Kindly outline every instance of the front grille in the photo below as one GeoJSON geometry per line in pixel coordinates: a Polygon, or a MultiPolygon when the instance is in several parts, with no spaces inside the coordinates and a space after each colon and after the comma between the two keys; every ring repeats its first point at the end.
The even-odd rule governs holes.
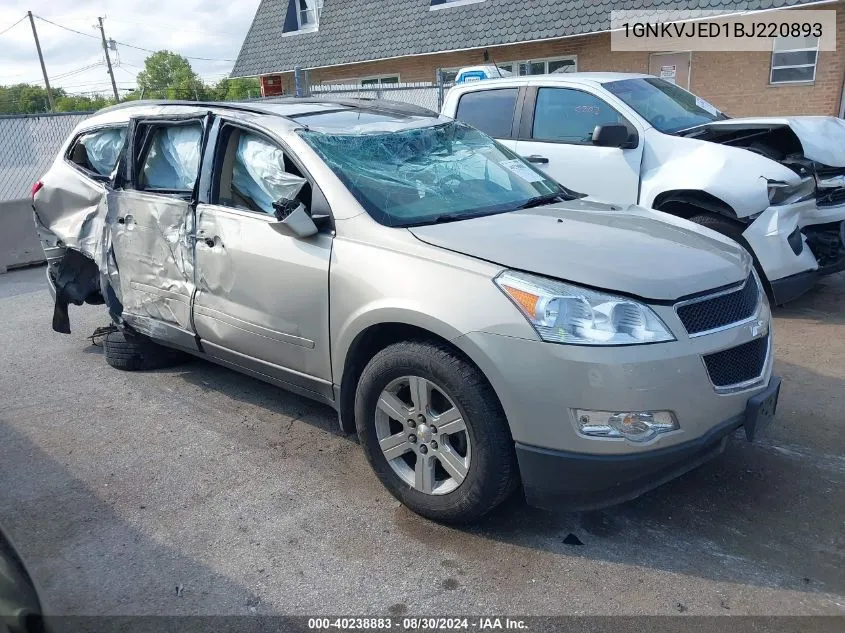
{"type": "Polygon", "coordinates": [[[836,206],[845,203],[845,187],[841,188],[833,189],[818,189],[816,197],[817,202],[817,206],[821,207],[832,206],[836,206]]]}
{"type": "Polygon", "coordinates": [[[733,291],[704,297],[679,304],[675,309],[687,332],[691,335],[712,330],[744,320],[752,316],[756,310],[759,300],[759,289],[754,276],[750,274],[743,286],[733,291]]]}
{"type": "Polygon", "coordinates": [[[703,357],[711,381],[715,387],[728,387],[759,378],[763,373],[769,345],[769,336],[767,335],[744,344],[703,357]]]}

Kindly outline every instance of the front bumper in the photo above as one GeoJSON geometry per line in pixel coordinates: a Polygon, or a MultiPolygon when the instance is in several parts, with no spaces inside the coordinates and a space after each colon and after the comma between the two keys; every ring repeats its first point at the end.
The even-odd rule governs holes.
{"type": "MultiPolygon", "coordinates": [[[[818,234],[822,228],[841,226],[845,219],[845,205],[820,207],[812,199],[792,204],[769,207],[746,228],[743,235],[760,263],[770,283],[777,304],[786,303],[806,292],[820,277],[845,268],[845,257],[831,265],[829,252],[821,252],[818,234]]],[[[845,254],[845,244],[841,245],[845,254]]],[[[827,245],[824,251],[830,251],[827,245]]]]}
{"type": "Polygon", "coordinates": [[[676,337],[676,341],[647,345],[595,346],[562,345],[482,332],[467,333],[454,342],[477,363],[497,394],[506,415],[515,444],[526,493],[533,504],[548,494],[566,502],[566,507],[583,507],[594,504],[606,505],[635,496],[694,467],[720,452],[723,437],[745,424],[749,401],[767,390],[772,380],[771,332],[768,332],[768,351],[759,377],[732,388],[714,386],[704,358],[759,340],[771,320],[768,304],[763,296],[752,318],[703,335],[689,337],[673,305],[651,306],[676,337]],[[574,411],[578,409],[601,411],[672,411],[680,427],[641,443],[624,439],[588,437],[580,432],[574,411]]]}
{"type": "MultiPolygon", "coordinates": [[[[617,455],[592,455],[544,449],[516,443],[516,450],[526,501],[532,506],[550,509],[573,511],[593,510],[631,500],[700,466],[723,452],[729,436],[741,427],[753,424],[746,412],[719,424],[700,437],[684,443],[642,453],[617,455]]],[[[764,393],[778,389],[781,379],[773,377],[764,393]]]]}

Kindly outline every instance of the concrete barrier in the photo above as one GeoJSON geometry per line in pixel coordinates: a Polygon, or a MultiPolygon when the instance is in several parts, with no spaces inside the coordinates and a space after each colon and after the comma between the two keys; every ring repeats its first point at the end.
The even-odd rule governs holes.
{"type": "Polygon", "coordinates": [[[63,143],[77,124],[86,118],[90,113],[73,113],[27,115],[0,115],[0,273],[10,268],[34,264],[45,261],[35,229],[30,200],[30,191],[33,183],[41,177],[49,167],[63,143]]]}
{"type": "Polygon", "coordinates": [[[7,269],[41,263],[45,261],[43,251],[36,232],[30,199],[0,202],[0,273],[4,273],[7,269]]]}

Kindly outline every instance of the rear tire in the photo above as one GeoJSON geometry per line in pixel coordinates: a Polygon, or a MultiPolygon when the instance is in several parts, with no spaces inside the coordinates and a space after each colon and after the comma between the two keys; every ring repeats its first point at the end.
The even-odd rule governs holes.
{"type": "Polygon", "coordinates": [[[104,355],[107,363],[114,368],[126,371],[150,370],[171,367],[187,361],[190,357],[183,352],[159,345],[148,338],[131,332],[118,330],[108,333],[104,341],[104,355]]]}
{"type": "Polygon", "coordinates": [[[396,498],[414,512],[435,521],[454,523],[474,521],[498,506],[515,490],[519,481],[514,446],[504,412],[493,389],[477,368],[445,345],[423,341],[396,343],[377,353],[363,370],[356,390],[355,417],[358,435],[366,456],[379,479],[396,498]],[[390,414],[385,401],[395,405],[390,414]]]}
{"type": "Polygon", "coordinates": [[[741,245],[752,257],[755,269],[770,300],[773,298],[769,281],[756,255],[742,234],[745,228],[743,224],[721,216],[709,214],[700,214],[689,217],[690,221],[715,231],[732,239],[741,245]]]}

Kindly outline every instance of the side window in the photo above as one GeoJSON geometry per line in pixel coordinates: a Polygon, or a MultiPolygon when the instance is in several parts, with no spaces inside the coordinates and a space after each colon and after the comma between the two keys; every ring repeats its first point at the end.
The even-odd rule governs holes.
{"type": "Polygon", "coordinates": [[[84,171],[94,176],[110,176],[115,167],[126,138],[127,126],[121,126],[102,129],[84,133],[77,138],[71,145],[66,156],[68,160],[84,171]]]}
{"type": "Polygon", "coordinates": [[[170,191],[189,192],[193,190],[199,171],[203,127],[198,121],[187,124],[151,125],[146,132],[146,138],[144,145],[146,152],[139,171],[138,184],[140,189],[157,189],[170,191]]]}
{"type": "Polygon", "coordinates": [[[456,118],[470,125],[495,138],[510,138],[512,134],[512,126],[518,91],[517,87],[512,89],[499,89],[470,92],[462,96],[459,102],[457,111],[456,118]]]}
{"type": "Polygon", "coordinates": [[[222,136],[222,157],[218,164],[220,169],[215,202],[221,205],[274,215],[274,203],[281,200],[298,200],[310,208],[311,201],[310,186],[308,182],[281,148],[264,136],[229,126],[222,136]]]}
{"type": "Polygon", "coordinates": [[[532,138],[539,141],[550,141],[577,144],[590,144],[595,127],[601,125],[623,124],[630,127],[627,121],[614,109],[601,99],[589,93],[580,90],[561,88],[540,88],[537,96],[532,138]]]}

